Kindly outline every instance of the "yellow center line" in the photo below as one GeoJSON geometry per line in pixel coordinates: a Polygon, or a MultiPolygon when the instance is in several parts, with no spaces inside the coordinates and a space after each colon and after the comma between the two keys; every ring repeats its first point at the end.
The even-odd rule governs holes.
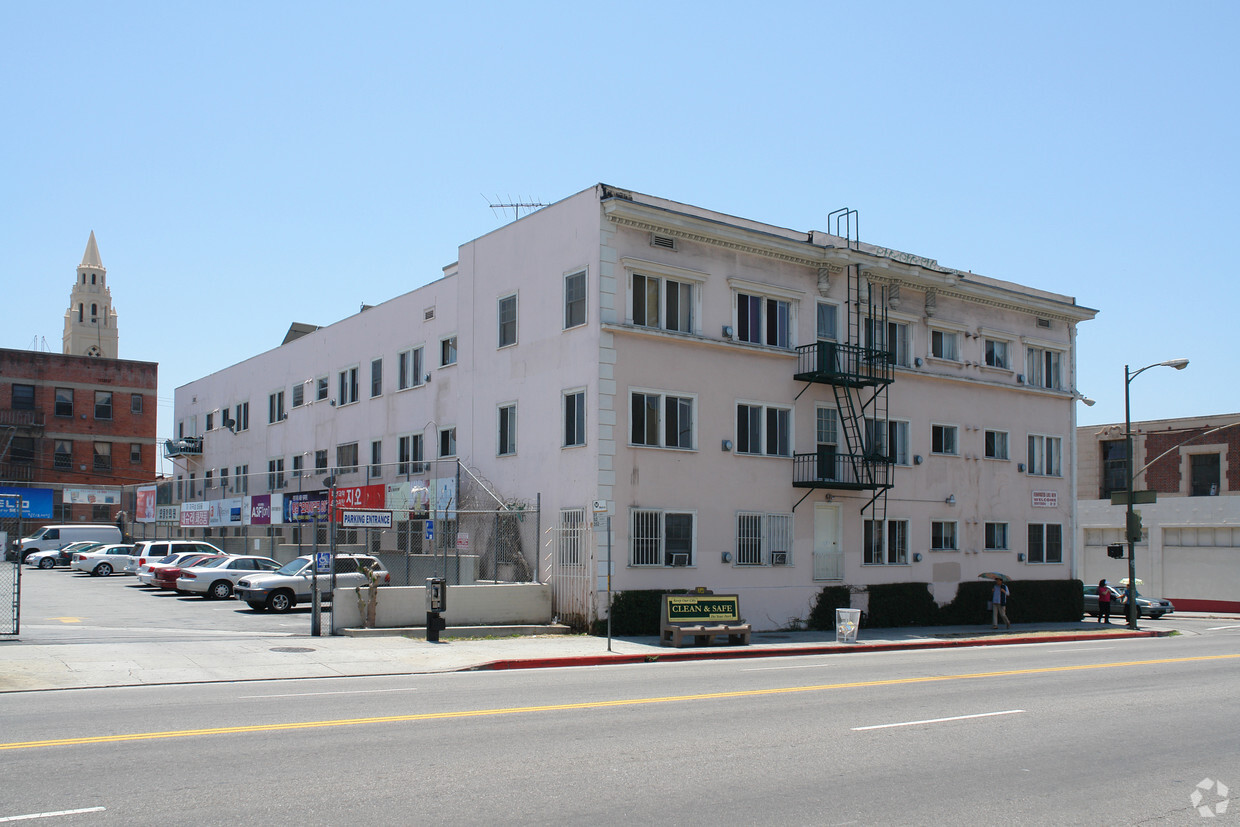
{"type": "Polygon", "coordinates": [[[767,696],[808,692],[994,678],[1124,667],[1210,661],[1240,658],[1240,654],[1216,655],[1036,668],[990,672],[900,678],[880,680],[743,690],[686,695],[608,700],[548,705],[428,713],[226,727],[52,739],[36,741],[0,743],[0,750],[13,750],[45,747],[98,744],[216,735],[285,731],[386,723],[425,721],[542,712],[593,709],[679,702],[767,696]]]}

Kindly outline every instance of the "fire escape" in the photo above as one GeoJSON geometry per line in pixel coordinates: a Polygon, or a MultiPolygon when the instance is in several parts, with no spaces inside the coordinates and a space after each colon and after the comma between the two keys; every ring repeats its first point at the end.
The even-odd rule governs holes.
{"type": "MultiPolygon", "coordinates": [[[[794,487],[809,489],[797,505],[817,489],[870,492],[868,500],[860,507],[863,517],[880,521],[885,519],[887,492],[892,486],[893,445],[889,444],[887,390],[894,378],[895,342],[890,339],[887,315],[887,287],[870,284],[859,263],[847,266],[847,299],[844,335],[840,341],[821,341],[798,347],[798,365],[794,380],[807,383],[797,397],[816,384],[831,386],[835,401],[837,433],[819,432],[816,452],[794,455],[794,487]]],[[[836,221],[836,234],[846,238],[850,249],[856,249],[855,224],[856,210],[843,210],[830,214],[836,221]]]]}

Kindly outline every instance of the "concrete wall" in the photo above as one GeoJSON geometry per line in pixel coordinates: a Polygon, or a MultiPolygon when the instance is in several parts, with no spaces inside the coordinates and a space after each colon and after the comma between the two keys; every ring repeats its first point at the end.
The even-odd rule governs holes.
{"type": "MultiPolygon", "coordinates": [[[[542,584],[490,584],[466,586],[450,586],[447,591],[447,612],[443,615],[449,626],[496,625],[534,625],[549,624],[552,619],[551,586],[542,584]]],[[[426,618],[425,586],[380,588],[376,624],[378,628],[424,627],[426,618]]],[[[336,629],[362,627],[362,622],[355,590],[336,590],[332,597],[336,629]]]]}

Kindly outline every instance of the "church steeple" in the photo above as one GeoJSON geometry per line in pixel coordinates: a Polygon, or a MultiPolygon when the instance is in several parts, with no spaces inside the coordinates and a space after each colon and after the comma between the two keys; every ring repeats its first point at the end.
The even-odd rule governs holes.
{"type": "Polygon", "coordinates": [[[106,269],[102,264],[94,233],[91,232],[71,293],[70,305],[65,317],[63,340],[63,353],[115,359],[118,355],[117,315],[111,304],[110,292],[106,282],[106,269]]]}

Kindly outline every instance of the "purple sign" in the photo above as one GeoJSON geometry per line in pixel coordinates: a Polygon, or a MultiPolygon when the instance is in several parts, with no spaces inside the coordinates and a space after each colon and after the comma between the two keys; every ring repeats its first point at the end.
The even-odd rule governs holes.
{"type": "Polygon", "coordinates": [[[254,525],[271,525],[271,494],[253,496],[249,498],[249,524],[254,525]]]}

